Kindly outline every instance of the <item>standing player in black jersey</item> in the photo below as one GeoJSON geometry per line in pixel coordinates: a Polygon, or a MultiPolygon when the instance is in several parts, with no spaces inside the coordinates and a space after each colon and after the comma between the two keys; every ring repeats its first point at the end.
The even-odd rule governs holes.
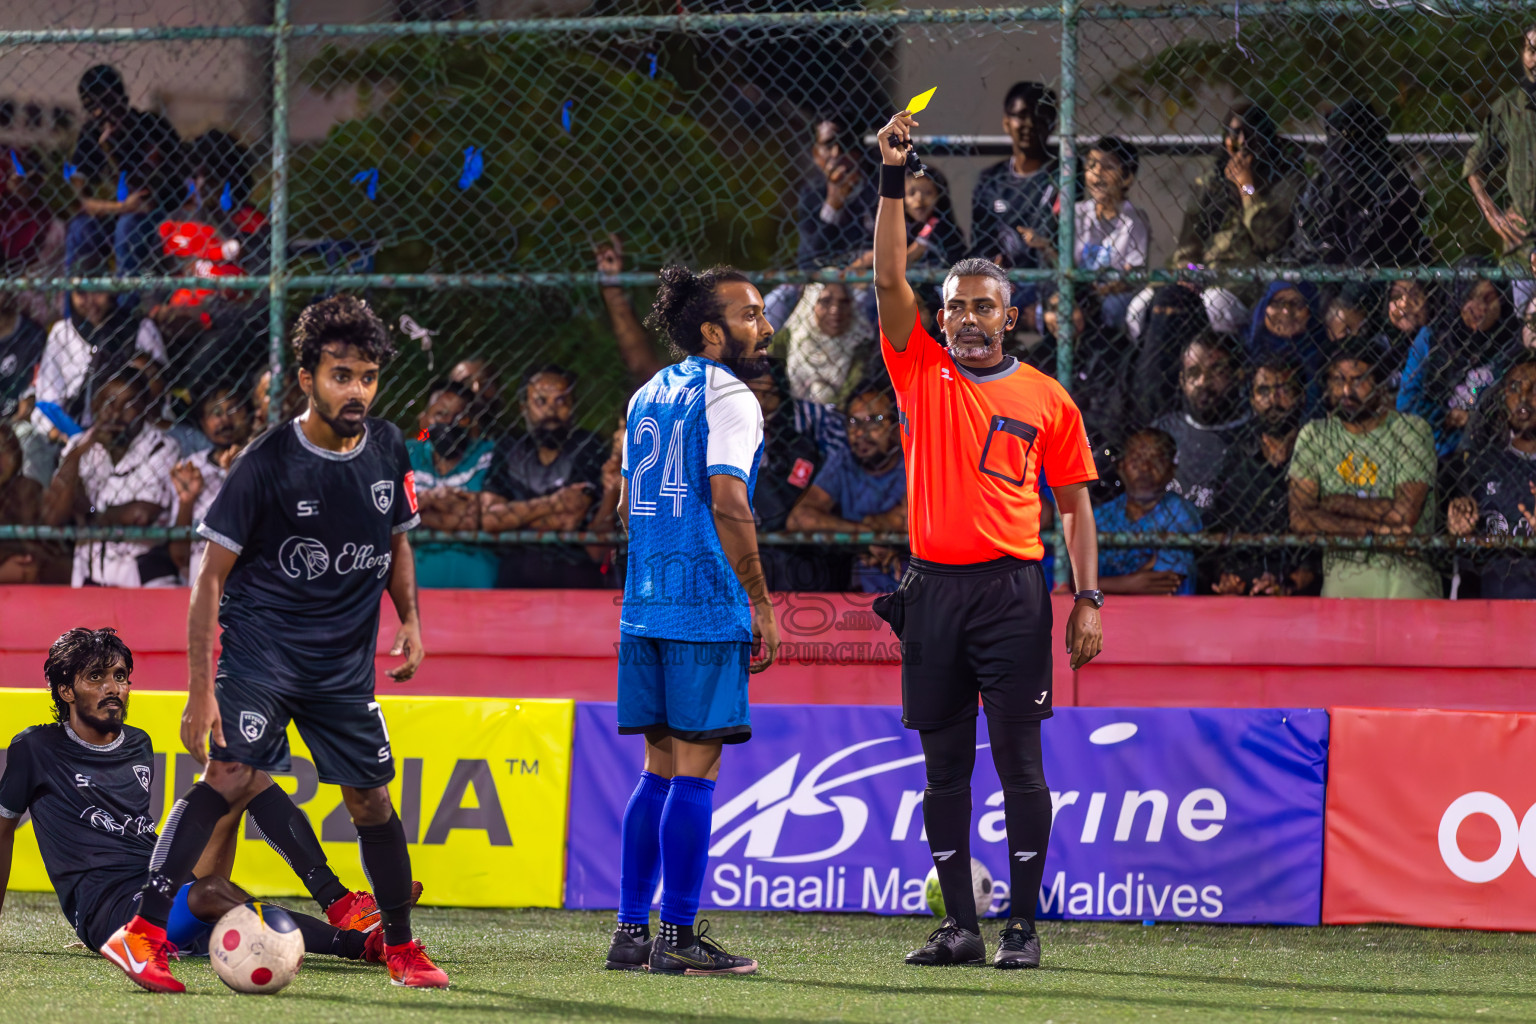
{"type": "MultiPolygon", "coordinates": [[[[156,844],[155,809],[151,808],[156,762],[147,733],[126,724],[134,656],[113,629],[74,628],[61,636],[50,648],[44,668],[55,710],[53,724],[31,726],[13,739],[0,772],[0,906],[8,885],[13,841],[23,815],[29,812],[43,862],[67,920],[84,943],[98,948],[138,902],[143,878],[156,844]]],[[[222,915],[250,898],[229,880],[238,815],[230,814],[219,822],[197,868],[197,880],[180,886],[169,918],[168,939],[182,952],[202,952],[212,927],[222,915]]],[[[307,952],[379,961],[379,945],[372,935],[339,929],[321,920],[290,911],[304,938],[307,952]]],[[[131,949],[114,950],[132,976],[152,970],[152,961],[129,958],[131,949]]]]}
{"type": "Polygon", "coordinates": [[[414,564],[406,533],[420,522],[409,460],[399,428],[366,415],[378,391],[380,371],[395,353],[385,327],[363,301],[345,294],[314,303],[300,314],[291,341],[309,411],[257,438],[238,458],[198,532],[210,542],[192,590],[189,618],[189,698],[182,722],[182,742],[199,761],[211,754],[206,775],[173,806],[154,854],[138,914],[112,937],[154,951],[160,941],[177,887],[186,880],[215,823],[229,811],[247,808],[268,840],[307,882],[325,866],[325,856],[307,819],[265,773],[289,768],[286,726],[292,719],[310,749],[320,781],[339,785],[358,834],[363,867],[374,887],[391,981],[406,987],[447,987],[448,980],[410,935],[411,871],[405,834],[386,787],[395,774],[387,729],[374,692],[374,655],[382,593],[387,587],[401,623],[391,652],[407,660],[388,674],[397,681],[411,678],[423,657],[414,564]],[[216,675],[212,672],[215,617],[223,633],[216,675]]]}

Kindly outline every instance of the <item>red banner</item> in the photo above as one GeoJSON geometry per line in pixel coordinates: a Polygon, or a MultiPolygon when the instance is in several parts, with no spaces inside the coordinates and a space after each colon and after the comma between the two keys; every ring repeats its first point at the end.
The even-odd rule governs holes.
{"type": "Polygon", "coordinates": [[[1499,930],[1536,930],[1536,714],[1386,710],[1332,709],[1322,919],[1324,924],[1376,922],[1499,930]]]}

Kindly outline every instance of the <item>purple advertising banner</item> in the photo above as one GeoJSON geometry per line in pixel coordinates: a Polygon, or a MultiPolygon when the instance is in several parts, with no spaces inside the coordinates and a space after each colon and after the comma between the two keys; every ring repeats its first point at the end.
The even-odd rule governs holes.
{"type": "MultiPolygon", "coordinates": [[[[1055,815],[1037,912],[1049,918],[1311,924],[1319,923],[1328,718],[1322,709],[1117,709],[1061,708],[1043,727],[1045,767],[1055,815]]],[[[917,735],[903,727],[894,706],[754,706],[752,741],[725,749],[714,805],[710,857],[700,908],[925,913],[924,880],[932,864],[922,822],[924,771],[917,735]]],[[[616,735],[614,704],[577,703],[565,906],[588,909],[617,907],[620,822],[642,764],[642,739],[616,735]]],[[[973,791],[972,852],[994,877],[993,914],[1006,915],[1009,899],[1001,788],[981,729],[973,791]]]]}

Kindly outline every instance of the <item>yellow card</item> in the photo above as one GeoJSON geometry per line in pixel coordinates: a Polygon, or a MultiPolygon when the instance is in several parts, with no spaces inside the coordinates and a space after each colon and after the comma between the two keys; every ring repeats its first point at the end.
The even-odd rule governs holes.
{"type": "Polygon", "coordinates": [[[916,114],[926,108],[936,91],[937,86],[935,86],[913,97],[908,103],[905,108],[909,114],[916,114]]]}

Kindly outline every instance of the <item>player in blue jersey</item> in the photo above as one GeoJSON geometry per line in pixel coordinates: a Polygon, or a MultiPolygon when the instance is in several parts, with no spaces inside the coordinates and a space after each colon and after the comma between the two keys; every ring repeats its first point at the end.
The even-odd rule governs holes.
{"type": "Polygon", "coordinates": [[[674,265],[664,269],[648,325],[664,333],[682,360],[659,371],[631,400],[627,417],[619,507],[629,538],[618,675],[618,731],[646,736],[645,768],[624,815],[621,846],[621,907],[605,967],[671,974],[751,974],[757,961],[728,954],[695,921],[707,861],[713,796],[723,745],[749,739],[748,674],[769,667],[780,640],[758,553],[751,501],[763,450],[763,420],[758,400],[742,381],[763,375],[772,328],[764,314],[762,297],[743,274],[722,266],[696,274],[674,265]],[[659,878],[664,882],[659,935],[650,937],[650,904],[659,878]]]}
{"type": "Polygon", "coordinates": [[[411,936],[412,883],[406,834],[388,793],[395,767],[384,717],[373,691],[381,596],[387,589],[401,622],[391,653],[407,657],[389,676],[410,679],[423,658],[414,564],[406,533],[420,522],[410,462],[399,428],[368,413],[393,350],[386,327],[364,301],[340,294],[312,304],[297,318],[292,345],[308,410],[254,440],[236,460],[198,532],[209,544],[193,586],[188,617],[188,700],[180,732],[185,747],[208,768],[170,811],[151,860],[137,914],[102,948],[137,984],[159,991],[181,991],[165,964],[165,926],[176,891],[189,877],[213,827],[227,813],[243,808],[332,916],[355,903],[330,869],[311,824],[267,774],[290,770],[286,725],[292,720],[310,750],[320,781],[338,785],[357,834],[362,865],[372,884],[391,982],[406,987],[447,988],[448,979],[411,936]],[[131,966],[154,957],[153,984],[131,966]],[[223,628],[216,671],[213,656],[215,626],[223,628]]]}

